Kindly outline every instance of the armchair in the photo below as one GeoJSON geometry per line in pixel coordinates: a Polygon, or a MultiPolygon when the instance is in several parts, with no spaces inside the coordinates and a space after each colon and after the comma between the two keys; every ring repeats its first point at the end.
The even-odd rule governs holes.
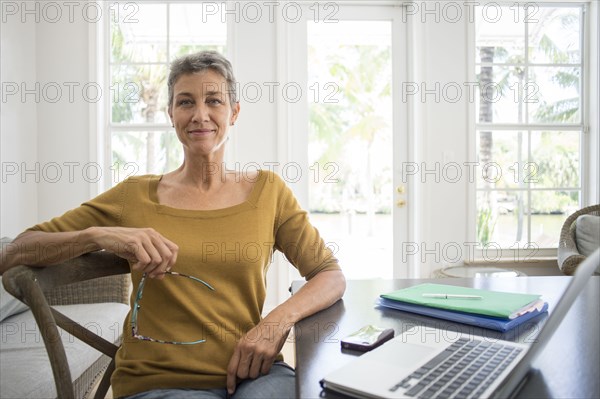
{"type": "Polygon", "coordinates": [[[57,265],[46,267],[37,267],[17,266],[5,272],[2,276],[2,283],[8,292],[29,306],[41,333],[50,362],[57,394],[59,398],[69,398],[82,397],[89,388],[89,384],[94,381],[105,370],[94,398],[104,398],[110,385],[110,377],[114,369],[114,359],[118,346],[85,328],[54,308],[55,305],[63,305],[77,303],[91,303],[118,302],[127,304],[129,300],[130,285],[129,266],[127,261],[111,253],[100,251],[87,254],[57,265]],[[63,342],[60,338],[59,327],[109,357],[88,370],[77,381],[73,381],[63,342]],[[82,377],[88,378],[87,383],[80,381],[82,377]]]}
{"type": "Polygon", "coordinates": [[[592,215],[600,217],[600,204],[597,204],[583,208],[569,216],[565,221],[561,230],[558,251],[558,265],[563,274],[572,275],[578,266],[586,257],[581,251],[577,243],[578,241],[576,232],[577,230],[577,220],[580,216],[587,215],[592,215]]]}

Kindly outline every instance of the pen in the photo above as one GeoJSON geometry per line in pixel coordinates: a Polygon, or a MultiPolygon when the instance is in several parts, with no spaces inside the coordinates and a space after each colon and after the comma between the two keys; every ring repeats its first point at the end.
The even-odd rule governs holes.
{"type": "Polygon", "coordinates": [[[447,299],[482,299],[482,297],[477,295],[472,295],[452,294],[430,293],[425,293],[421,295],[424,297],[430,298],[447,299]]]}

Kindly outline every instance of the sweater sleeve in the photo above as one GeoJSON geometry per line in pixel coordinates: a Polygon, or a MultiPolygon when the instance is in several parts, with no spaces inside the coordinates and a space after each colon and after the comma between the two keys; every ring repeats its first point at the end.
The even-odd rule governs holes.
{"type": "Polygon", "coordinates": [[[326,245],[316,228],[310,223],[307,212],[301,208],[292,192],[282,180],[278,179],[280,184],[278,207],[276,222],[275,248],[283,253],[291,264],[296,267],[302,276],[309,280],[320,272],[331,270],[341,270],[338,261],[332,252],[326,245]]]}
{"type": "Polygon", "coordinates": [[[127,185],[132,183],[130,180],[126,180],[91,200],[86,202],[75,208],[68,211],[61,216],[53,218],[50,220],[31,227],[26,231],[60,232],[73,231],[79,231],[94,226],[116,226],[120,225],[125,198],[127,185]]]}

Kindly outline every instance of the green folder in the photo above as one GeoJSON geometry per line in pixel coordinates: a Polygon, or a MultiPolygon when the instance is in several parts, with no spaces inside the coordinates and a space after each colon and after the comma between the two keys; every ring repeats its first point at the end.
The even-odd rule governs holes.
{"type": "Polygon", "coordinates": [[[437,284],[422,284],[381,295],[383,298],[430,307],[476,314],[508,319],[513,318],[518,316],[520,312],[529,307],[540,299],[540,295],[514,293],[493,291],[449,285],[437,284]],[[423,294],[475,295],[476,296],[481,296],[481,299],[454,299],[432,298],[424,297],[423,294]]]}

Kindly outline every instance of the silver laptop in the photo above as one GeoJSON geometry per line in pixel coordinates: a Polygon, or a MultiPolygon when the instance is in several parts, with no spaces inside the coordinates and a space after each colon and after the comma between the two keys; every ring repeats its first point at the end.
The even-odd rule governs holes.
{"type": "Polygon", "coordinates": [[[458,333],[422,326],[412,328],[374,350],[359,357],[326,376],[321,382],[324,388],[357,397],[385,398],[468,398],[509,397],[520,385],[528,372],[533,361],[543,349],[596,269],[600,270],[600,248],[581,263],[559,302],[551,313],[533,344],[528,345],[458,333]]]}

